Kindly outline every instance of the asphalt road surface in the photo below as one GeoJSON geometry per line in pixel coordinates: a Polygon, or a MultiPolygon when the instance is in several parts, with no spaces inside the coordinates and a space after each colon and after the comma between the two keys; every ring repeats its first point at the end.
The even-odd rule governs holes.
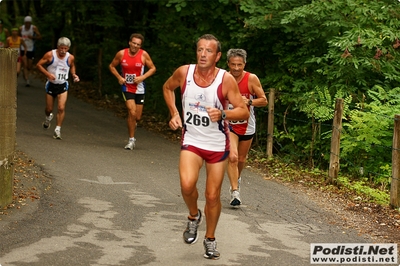
{"type": "MultiPolygon", "coordinates": [[[[216,234],[221,258],[217,261],[211,261],[203,258],[202,238],[205,232],[205,222],[199,228],[200,239],[194,246],[183,243],[182,234],[186,226],[187,209],[180,194],[178,171],[179,145],[138,127],[136,149],[132,151],[123,150],[127,140],[127,130],[125,120],[114,116],[111,112],[103,111],[70,96],[67,103],[65,120],[62,129],[62,140],[55,140],[52,136],[56,124],[54,119],[50,129],[44,130],[41,125],[44,119],[44,83],[34,79],[31,87],[26,88],[20,76],[18,88],[17,148],[35,160],[50,176],[51,186],[43,189],[41,199],[25,208],[17,216],[9,215],[0,221],[0,266],[102,265],[305,265],[310,265],[310,243],[368,243],[368,236],[358,236],[356,232],[328,223],[333,215],[322,210],[302,193],[268,180],[248,170],[243,171],[241,194],[244,205],[237,209],[229,208],[229,183],[226,177],[222,191],[222,212],[216,234]]],[[[200,208],[204,207],[204,192],[205,176],[203,170],[198,184],[200,208]]]]}

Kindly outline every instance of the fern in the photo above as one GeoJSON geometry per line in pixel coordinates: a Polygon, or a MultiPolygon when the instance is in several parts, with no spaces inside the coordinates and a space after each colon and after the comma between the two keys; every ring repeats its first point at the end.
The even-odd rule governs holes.
{"type": "Polygon", "coordinates": [[[349,106],[352,100],[352,96],[345,96],[342,90],[338,90],[332,98],[331,94],[327,87],[320,88],[319,86],[315,86],[315,90],[307,93],[305,93],[305,101],[300,104],[300,111],[304,112],[309,118],[315,118],[319,122],[324,122],[333,119],[336,99],[340,98],[344,98],[343,117],[345,118],[349,111],[349,106]]]}

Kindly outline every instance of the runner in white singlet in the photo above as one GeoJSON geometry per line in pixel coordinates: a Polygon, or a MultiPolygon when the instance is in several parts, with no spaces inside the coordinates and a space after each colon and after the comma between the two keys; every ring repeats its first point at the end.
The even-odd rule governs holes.
{"type": "Polygon", "coordinates": [[[32,24],[32,17],[27,15],[24,19],[24,25],[20,26],[19,31],[20,29],[21,36],[25,43],[28,48],[21,46],[21,50],[22,62],[24,78],[26,81],[26,86],[28,87],[30,86],[29,77],[29,73],[32,68],[32,63],[33,65],[35,46],[34,48],[35,41],[41,39],[41,35],[37,27],[32,24]]]}
{"type": "Polygon", "coordinates": [[[49,51],[41,58],[37,64],[37,69],[45,75],[47,79],[46,86],[45,84],[46,95],[45,120],[42,125],[44,129],[48,129],[53,116],[52,112],[53,110],[55,100],[57,97],[57,124],[53,136],[56,139],[61,139],[61,128],[65,115],[65,107],[67,99],[69,85],[68,78],[70,72],[75,82],[79,82],[79,77],[76,75],[75,60],[74,56],[68,52],[71,44],[70,40],[65,37],[60,37],[57,44],[57,49],[49,51]]]}
{"type": "Polygon", "coordinates": [[[203,242],[205,250],[204,257],[208,259],[218,259],[220,254],[216,247],[215,232],[221,211],[220,193],[226,165],[226,159],[229,152],[229,146],[228,121],[248,119],[249,113],[242,99],[235,79],[223,70],[215,67],[221,56],[221,46],[218,40],[213,35],[207,34],[200,37],[197,42],[197,65],[186,65],[179,67],[165,83],[163,87],[164,97],[172,118],[169,123],[170,128],[175,130],[183,126],[182,133],[182,144],[179,165],[181,192],[189,212],[187,226],[183,234],[184,243],[193,244],[199,239],[197,229],[203,218],[203,214],[198,208],[197,200],[199,195],[196,187],[199,176],[199,172],[204,162],[207,172],[205,196],[206,200],[204,211],[206,222],[206,230],[203,242]],[[175,103],[174,89],[181,87],[183,119],[183,124],[175,103]],[[228,111],[228,101],[232,104],[233,108],[228,111]]]}

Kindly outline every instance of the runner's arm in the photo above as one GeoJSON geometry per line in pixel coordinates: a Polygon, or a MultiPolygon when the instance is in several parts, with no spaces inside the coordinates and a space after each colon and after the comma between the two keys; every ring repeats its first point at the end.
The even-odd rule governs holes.
{"type": "Polygon", "coordinates": [[[170,128],[174,130],[178,129],[178,128],[182,127],[182,121],[180,117],[179,112],[176,106],[175,101],[175,89],[181,86],[183,82],[185,74],[187,71],[188,66],[182,66],[177,69],[169,79],[164,83],[163,88],[163,93],[166,104],[170,112],[171,118],[169,124],[170,128]]]}
{"type": "Polygon", "coordinates": [[[42,38],[42,37],[37,27],[35,25],[33,28],[35,35],[33,36],[32,37],[33,40],[41,40],[42,38]]]}
{"type": "Polygon", "coordinates": [[[47,71],[47,69],[43,66],[46,65],[52,61],[52,52],[50,51],[46,53],[45,54],[38,62],[36,66],[38,70],[44,74],[48,79],[49,80],[55,80],[55,76],[47,71]]]}
{"type": "Polygon", "coordinates": [[[265,107],[268,103],[266,96],[259,79],[258,78],[255,74],[250,74],[249,79],[249,88],[251,93],[256,95],[256,99],[253,99],[251,105],[257,107],[265,107]]]}
{"type": "Polygon", "coordinates": [[[70,72],[73,78],[74,82],[78,82],[80,81],[79,77],[76,73],[75,59],[73,55],[70,55],[70,72]]]}
{"type": "Polygon", "coordinates": [[[151,76],[156,72],[156,68],[149,54],[145,51],[144,50],[142,55],[143,57],[143,62],[144,60],[146,67],[149,69],[143,75],[139,76],[137,76],[134,80],[135,83],[138,84],[142,82],[146,79],[151,76]]]}
{"type": "Polygon", "coordinates": [[[124,50],[120,50],[115,56],[111,63],[110,62],[109,68],[110,72],[116,77],[120,85],[124,84],[126,82],[124,78],[120,75],[116,68],[120,63],[123,56],[124,50]]]}

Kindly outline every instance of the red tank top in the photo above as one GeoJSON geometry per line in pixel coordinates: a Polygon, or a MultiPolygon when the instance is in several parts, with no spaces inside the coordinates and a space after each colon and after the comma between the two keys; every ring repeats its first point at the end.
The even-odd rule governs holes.
{"type": "Polygon", "coordinates": [[[143,50],[141,48],[135,56],[130,56],[128,48],[124,50],[124,54],[121,61],[122,76],[126,79],[126,84],[122,85],[122,91],[127,92],[138,94],[145,94],[145,87],[143,82],[137,84],[133,82],[135,77],[143,75],[144,71],[144,65],[142,59],[143,50]]]}
{"type": "MultiPolygon", "coordinates": [[[[250,115],[249,119],[245,120],[237,121],[230,121],[230,126],[231,128],[236,134],[241,135],[251,135],[255,133],[255,123],[254,106],[249,106],[247,107],[250,113],[250,115]]],[[[250,72],[245,72],[245,74],[241,81],[238,84],[239,89],[242,96],[244,96],[248,99],[254,99],[254,95],[252,95],[248,87],[250,72]]]]}

